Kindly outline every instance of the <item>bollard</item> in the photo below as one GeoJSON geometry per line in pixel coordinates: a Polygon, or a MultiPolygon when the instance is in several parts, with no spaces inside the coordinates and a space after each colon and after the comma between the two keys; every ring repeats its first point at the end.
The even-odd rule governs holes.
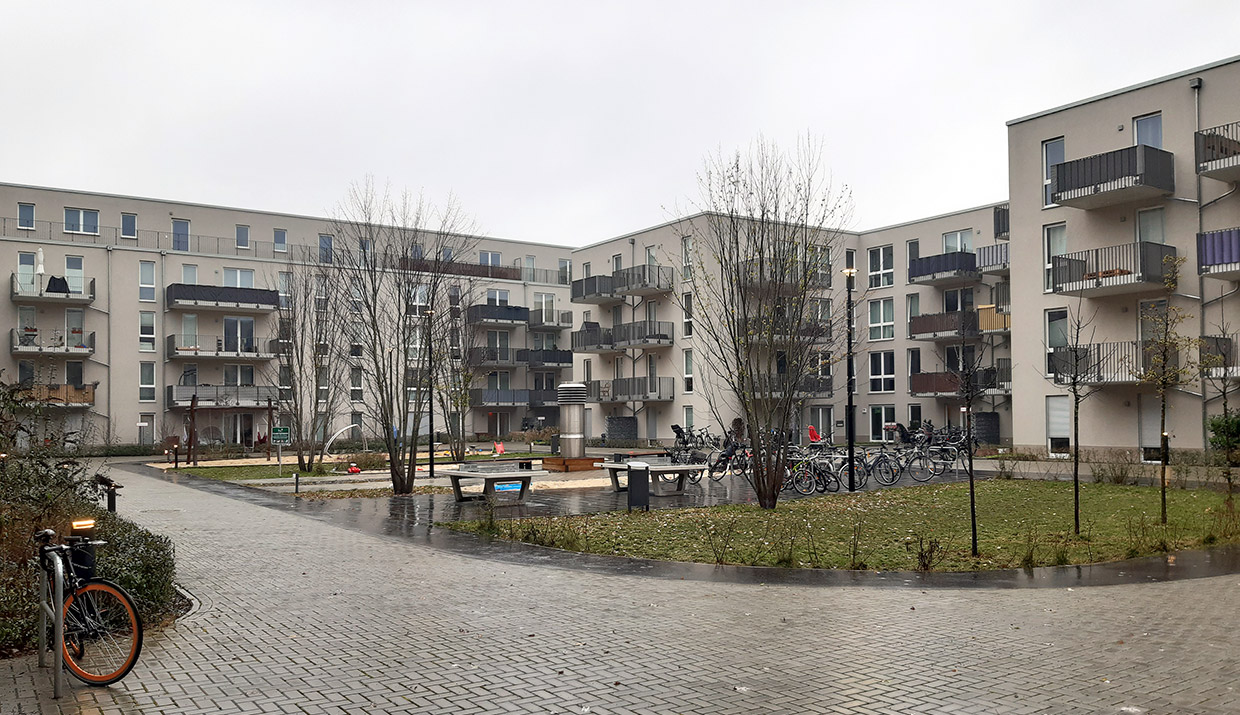
{"type": "Polygon", "coordinates": [[[650,483],[649,463],[634,461],[627,463],[628,469],[628,487],[627,491],[628,499],[628,512],[636,508],[640,508],[645,511],[649,511],[650,483]]]}

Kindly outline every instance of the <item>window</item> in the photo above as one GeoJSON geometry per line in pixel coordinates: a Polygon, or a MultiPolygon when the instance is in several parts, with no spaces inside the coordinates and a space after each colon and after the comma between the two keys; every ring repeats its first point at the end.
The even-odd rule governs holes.
{"type": "Polygon", "coordinates": [[[176,219],[172,219],[172,242],[173,250],[186,251],[190,250],[190,223],[188,220],[176,219]]]}
{"type": "Polygon", "coordinates": [[[972,345],[951,345],[946,348],[946,367],[949,372],[960,373],[975,371],[979,367],[976,357],[976,347],[972,345]]]}
{"type": "Polygon", "coordinates": [[[443,262],[452,262],[454,254],[453,253],[453,249],[450,247],[441,247],[439,251],[440,260],[443,262]]]}
{"type": "Polygon", "coordinates": [[[18,228],[23,229],[35,229],[35,205],[26,203],[18,203],[18,228]]]}
{"type": "Polygon", "coordinates": [[[227,287],[254,288],[254,269],[247,269],[227,268],[223,268],[223,285],[227,287]]]}
{"type": "Polygon", "coordinates": [[[691,393],[694,391],[693,370],[693,349],[683,349],[684,393],[691,393]]]}
{"type": "Polygon", "coordinates": [[[139,402],[154,402],[156,398],[155,362],[139,362],[139,402]]]}
{"type": "Polygon", "coordinates": [[[908,407],[908,423],[907,427],[911,430],[919,427],[922,421],[922,410],[920,404],[910,404],[908,407]]]}
{"type": "Polygon", "coordinates": [[[350,370],[350,399],[355,402],[363,401],[364,397],[363,382],[363,372],[361,367],[352,367],[350,370]]]}
{"type": "Polygon", "coordinates": [[[887,424],[891,424],[895,422],[895,405],[872,405],[870,408],[871,426],[870,440],[875,442],[890,441],[894,437],[893,433],[887,432],[885,428],[887,424]]]}
{"type": "Polygon", "coordinates": [[[496,306],[505,306],[509,305],[509,300],[510,292],[507,290],[493,289],[487,289],[487,305],[496,306]]]}
{"type": "Polygon", "coordinates": [[[1165,243],[1164,216],[1163,207],[1142,210],[1137,212],[1137,241],[1161,244],[1165,243]]]}
{"type": "Polygon", "coordinates": [[[588,383],[592,381],[592,359],[585,359],[583,362],[583,382],[588,383]]]}
{"type": "Polygon", "coordinates": [[[64,232],[69,233],[80,233],[98,235],[99,231],[98,210],[65,208],[64,232]]]}
{"type": "Polygon", "coordinates": [[[893,246],[888,245],[869,249],[869,287],[874,288],[890,286],[894,284],[894,261],[893,246]]]}
{"type": "Polygon", "coordinates": [[[188,285],[196,285],[198,281],[198,266],[195,264],[183,264],[181,282],[188,285]]]}
{"type": "Polygon", "coordinates": [[[657,319],[657,301],[647,300],[645,303],[646,311],[645,309],[646,316],[646,320],[650,322],[655,322],[657,319]]]}
{"type": "Polygon", "coordinates": [[[187,348],[200,348],[198,338],[198,316],[195,314],[182,314],[181,324],[180,346],[187,348]]]}
{"type": "Polygon", "coordinates": [[[242,249],[247,249],[250,247],[249,226],[243,225],[236,225],[235,229],[236,247],[242,249]]]}
{"type": "Polygon", "coordinates": [[[878,300],[869,301],[869,340],[885,340],[894,338],[894,298],[885,298],[878,300]]]}
{"type": "MultiPolygon", "coordinates": [[[[366,265],[370,265],[372,254],[372,242],[369,238],[359,238],[359,259],[361,264],[366,265]]],[[[420,245],[417,249],[420,250],[420,245]]]]}
{"type": "Polygon", "coordinates": [[[282,400],[292,400],[292,368],[288,365],[280,365],[278,372],[278,380],[279,398],[282,400]]]}
{"type": "Polygon", "coordinates": [[[915,239],[907,241],[907,260],[909,265],[920,257],[919,250],[919,239],[915,239]]]}
{"type": "Polygon", "coordinates": [[[287,252],[287,230],[278,228],[273,230],[273,252],[287,252]]]}
{"type": "Polygon", "coordinates": [[[906,294],[906,318],[907,324],[911,333],[911,323],[912,319],[920,315],[920,294],[906,294]]]}
{"type": "Polygon", "coordinates": [[[1054,165],[1064,163],[1066,157],[1063,137],[1043,142],[1042,149],[1043,156],[1044,192],[1043,203],[1045,207],[1056,206],[1052,201],[1053,186],[1052,181],[1052,173],[1054,165]]]}
{"type": "Polygon", "coordinates": [[[66,368],[65,377],[66,384],[81,388],[84,384],[84,361],[66,361],[66,368]]]}
{"type": "Polygon", "coordinates": [[[35,363],[31,360],[19,360],[18,383],[24,385],[33,383],[35,376],[35,363]]]}
{"type": "Polygon", "coordinates": [[[920,348],[909,348],[907,354],[909,376],[921,373],[921,359],[920,348]]]}
{"type": "Polygon", "coordinates": [[[139,350],[145,352],[153,352],[155,348],[155,312],[151,311],[141,311],[139,314],[139,350]]]}
{"type": "Polygon", "coordinates": [[[1162,122],[1160,112],[1133,119],[1133,129],[1134,141],[1136,145],[1145,145],[1161,149],[1163,145],[1162,136],[1162,122]]]}
{"type": "Polygon", "coordinates": [[[154,444],[154,439],[155,413],[139,413],[138,432],[138,440],[139,444],[149,446],[154,444]]]}
{"type": "Polygon", "coordinates": [[[682,328],[684,337],[692,337],[693,333],[693,307],[692,294],[686,293],[682,295],[683,305],[683,321],[682,328]]]}
{"type": "Polygon", "coordinates": [[[121,213],[121,238],[137,238],[137,215],[130,213],[121,213]]]}
{"type": "Polygon", "coordinates": [[[973,252],[972,237],[973,233],[971,228],[943,234],[943,253],[964,252],[973,252]]]}
{"type": "Polygon", "coordinates": [[[869,389],[870,393],[895,392],[895,378],[894,351],[879,351],[870,353],[870,385],[869,389]]]}
{"type": "Polygon", "coordinates": [[[834,429],[833,410],[831,406],[812,406],[808,408],[808,412],[806,426],[813,426],[823,439],[831,443],[834,429]]]}
{"type": "Polygon", "coordinates": [[[1045,226],[1043,238],[1045,263],[1044,291],[1049,292],[1053,290],[1054,283],[1053,262],[1053,257],[1067,253],[1066,224],[1054,224],[1056,225],[1045,226]]]}
{"type": "Polygon", "coordinates": [[[974,304],[972,288],[959,288],[959,289],[944,290],[944,312],[972,311],[974,304]]]}
{"type": "Polygon", "coordinates": [[[154,302],[156,297],[155,278],[155,263],[152,261],[140,261],[138,277],[139,279],[139,301],[148,302],[154,302]]]}
{"type": "Polygon", "coordinates": [[[832,361],[831,352],[826,350],[810,353],[809,358],[809,368],[808,372],[812,375],[819,377],[830,377],[832,374],[832,361]]]}
{"type": "Polygon", "coordinates": [[[682,278],[686,280],[691,279],[693,264],[693,244],[691,236],[683,236],[681,240],[682,262],[682,278]]]}
{"type": "Polygon", "coordinates": [[[583,277],[587,278],[591,277],[591,262],[584,262],[582,266],[583,270],[583,277]]]}
{"type": "Polygon", "coordinates": [[[252,386],[254,383],[254,365],[249,365],[227,364],[223,366],[223,372],[224,384],[227,386],[252,386]]]}
{"type": "Polygon", "coordinates": [[[622,270],[622,254],[616,254],[612,256],[611,262],[612,270],[613,272],[622,270]]]}
{"type": "Polygon", "coordinates": [[[292,272],[286,272],[282,271],[278,273],[278,283],[279,307],[283,309],[289,308],[291,304],[291,287],[293,276],[292,272]]]}
{"type": "Polygon", "coordinates": [[[1054,395],[1045,397],[1046,430],[1048,453],[1064,455],[1068,453],[1070,437],[1070,398],[1066,395],[1054,395]]]}
{"type": "Polygon", "coordinates": [[[18,257],[18,282],[20,290],[29,291],[35,290],[37,282],[36,275],[36,253],[28,252],[19,252],[18,257]]]}
{"type": "Polygon", "coordinates": [[[76,294],[82,294],[84,290],[84,259],[80,256],[66,256],[65,263],[65,277],[69,287],[70,292],[76,294]]]}
{"type": "Polygon", "coordinates": [[[480,251],[480,265],[497,266],[501,265],[501,253],[494,251],[480,251]]]}
{"type": "Polygon", "coordinates": [[[349,308],[351,313],[362,313],[364,305],[363,300],[363,278],[355,277],[349,281],[349,308]]]}
{"type": "Polygon", "coordinates": [[[66,343],[68,346],[82,348],[86,347],[84,328],[84,310],[80,308],[69,308],[65,310],[65,326],[67,338],[66,343]]]}
{"type": "Polygon", "coordinates": [[[694,410],[692,406],[684,406],[683,411],[683,426],[686,431],[692,431],[694,428],[694,410]]]}
{"type": "Polygon", "coordinates": [[[196,386],[198,383],[198,369],[196,363],[188,363],[183,366],[183,371],[178,384],[186,386],[196,386]]]}
{"type": "Polygon", "coordinates": [[[351,423],[352,428],[350,432],[350,438],[353,440],[358,440],[362,439],[363,419],[363,414],[360,412],[351,412],[351,423]]]}
{"type": "Polygon", "coordinates": [[[333,236],[328,234],[319,234],[319,263],[324,264],[329,264],[333,263],[333,236]]]}
{"type": "Polygon", "coordinates": [[[224,339],[223,349],[228,352],[255,352],[255,320],[251,317],[243,317],[225,316],[223,319],[224,339]]]}
{"type": "Polygon", "coordinates": [[[645,265],[658,265],[658,261],[656,255],[656,251],[654,246],[645,246],[645,265]]]}

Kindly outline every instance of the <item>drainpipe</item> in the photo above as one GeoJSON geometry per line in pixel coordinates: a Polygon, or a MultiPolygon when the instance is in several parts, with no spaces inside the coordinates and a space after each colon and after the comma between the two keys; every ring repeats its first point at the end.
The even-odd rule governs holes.
{"type": "MultiPolygon", "coordinates": [[[[1205,206],[1202,205],[1202,177],[1196,169],[1196,132],[1201,131],[1201,90],[1204,83],[1200,77],[1195,77],[1189,80],[1189,86],[1193,91],[1195,119],[1194,132],[1194,157],[1193,161],[1198,218],[1198,235],[1204,231],[1204,212],[1205,206]]],[[[1200,406],[1201,412],[1201,427],[1202,447],[1203,453],[1208,444],[1208,402],[1206,395],[1207,381],[1202,377],[1200,406]]],[[[1199,337],[1204,336],[1206,329],[1206,322],[1205,315],[1207,303],[1205,299],[1205,283],[1204,276],[1198,271],[1199,317],[1199,337]]],[[[1220,301],[1220,312],[1224,309],[1220,301]]],[[[1200,264],[1200,255],[1197,260],[1200,264]]]]}

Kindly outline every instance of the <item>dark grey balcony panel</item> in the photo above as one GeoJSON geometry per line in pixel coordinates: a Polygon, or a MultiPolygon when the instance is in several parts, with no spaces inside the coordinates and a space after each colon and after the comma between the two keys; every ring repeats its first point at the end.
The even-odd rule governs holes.
{"type": "Polygon", "coordinates": [[[671,291],[674,286],[674,271],[670,266],[650,265],[641,265],[616,271],[612,274],[613,286],[616,293],[621,294],[644,295],[671,291]]]}
{"type": "Polygon", "coordinates": [[[528,405],[530,398],[530,390],[526,389],[470,389],[470,404],[477,406],[523,406],[528,405]]]}
{"type": "Polygon", "coordinates": [[[607,352],[614,351],[616,347],[612,329],[599,327],[597,323],[585,323],[581,331],[571,333],[572,351],[577,352],[607,352]]]}
{"type": "Polygon", "coordinates": [[[280,396],[278,387],[265,385],[198,385],[194,386],[176,385],[167,385],[166,390],[166,407],[177,408],[189,407],[195,394],[198,398],[198,408],[226,408],[230,407],[249,408],[266,407],[269,401],[278,402],[280,396]]]}
{"type": "Polygon", "coordinates": [[[613,302],[619,299],[614,289],[613,279],[611,275],[597,275],[573,281],[571,285],[571,301],[582,303],[602,303],[613,302]]]}
{"type": "Polygon", "coordinates": [[[970,310],[921,315],[912,317],[909,322],[909,338],[914,339],[949,339],[972,338],[980,335],[977,311],[970,310]]]}
{"type": "Polygon", "coordinates": [[[254,288],[196,285],[175,283],[166,286],[166,301],[170,306],[179,302],[201,306],[215,306],[223,308],[244,307],[252,307],[263,310],[276,310],[279,304],[279,291],[254,288]]]}
{"type": "Polygon", "coordinates": [[[573,320],[572,311],[543,311],[536,308],[530,310],[528,326],[532,330],[560,330],[572,327],[573,320]]]}
{"type": "Polygon", "coordinates": [[[542,367],[547,368],[554,368],[571,367],[573,362],[573,352],[569,350],[541,349],[526,349],[517,351],[516,359],[518,363],[527,364],[531,367],[536,368],[542,367]]]}
{"type": "Polygon", "coordinates": [[[554,389],[549,390],[529,390],[529,405],[532,407],[541,407],[558,405],[558,391],[554,389]]]}
{"type": "Polygon", "coordinates": [[[523,306],[480,304],[471,306],[467,309],[467,321],[474,324],[497,323],[508,324],[527,323],[529,319],[529,309],[523,306]]]}
{"type": "MultiPolygon", "coordinates": [[[[1055,347],[1052,352],[1050,362],[1056,384],[1068,385],[1075,377],[1083,384],[1099,385],[1108,384],[1135,384],[1140,382],[1139,376],[1143,371],[1159,369],[1161,363],[1155,343],[1131,340],[1083,345],[1055,347]]],[[[1172,355],[1167,370],[1176,369],[1180,363],[1178,353],[1172,355]]]]}
{"type": "Polygon", "coordinates": [[[981,279],[977,264],[977,257],[974,253],[961,251],[922,257],[912,260],[908,269],[908,280],[909,284],[947,286],[974,283],[981,279]]]}
{"type": "Polygon", "coordinates": [[[1151,291],[1163,288],[1168,259],[1176,256],[1175,246],[1146,242],[1134,242],[1065,254],[1052,257],[1052,284],[1054,293],[1067,295],[1100,296],[1151,291]]]}
{"type": "Polygon", "coordinates": [[[1200,131],[1195,133],[1195,156],[1197,172],[1206,177],[1232,183],[1240,181],[1240,121],[1227,124],[1200,131]]]}
{"type": "Polygon", "coordinates": [[[615,326],[612,331],[616,347],[634,345],[670,345],[674,338],[674,324],[670,321],[636,321],[615,326]]]}
{"type": "Polygon", "coordinates": [[[1174,156],[1169,152],[1147,145],[1137,145],[1057,164],[1051,167],[1051,181],[1052,203],[1082,209],[1093,209],[1156,198],[1174,193],[1174,156]]]}
{"type": "Polygon", "coordinates": [[[994,207],[993,214],[993,221],[994,235],[996,240],[1007,239],[1010,237],[1010,209],[1008,205],[1003,205],[994,207]]]}
{"type": "Polygon", "coordinates": [[[484,347],[470,348],[468,352],[470,365],[489,365],[514,366],[519,362],[518,351],[512,348],[484,347]]]}

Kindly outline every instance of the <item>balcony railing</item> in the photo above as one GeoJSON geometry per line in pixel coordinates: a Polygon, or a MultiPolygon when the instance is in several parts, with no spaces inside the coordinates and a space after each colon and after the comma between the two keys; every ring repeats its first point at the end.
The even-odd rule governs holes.
{"type": "MultiPolygon", "coordinates": [[[[1075,375],[1081,384],[1099,385],[1104,384],[1135,384],[1140,382],[1139,375],[1146,370],[1160,370],[1158,351],[1152,343],[1137,341],[1122,341],[1074,346],[1063,346],[1054,348],[1051,355],[1050,365],[1053,370],[1055,383],[1063,385],[1072,383],[1075,375]]],[[[1168,371],[1178,368],[1180,355],[1174,353],[1167,367],[1168,371]]]]}
{"type": "Polygon", "coordinates": [[[1240,342],[1235,334],[1230,335],[1221,335],[1203,336],[1200,351],[1201,370],[1205,377],[1216,379],[1224,378],[1231,379],[1240,379],[1240,351],[1236,350],[1240,342]]]}
{"type": "Polygon", "coordinates": [[[991,291],[992,302],[1000,313],[1011,313],[1011,284],[1007,281],[1002,281],[993,285],[991,291]]]}
{"type": "Polygon", "coordinates": [[[768,398],[777,399],[784,397],[788,388],[793,387],[794,396],[803,398],[814,397],[830,397],[833,393],[832,389],[833,385],[832,376],[803,375],[792,386],[790,377],[784,375],[758,375],[753,383],[755,400],[768,398]]]}
{"type": "MultiPolygon", "coordinates": [[[[930,373],[917,373],[910,376],[910,393],[915,396],[962,397],[960,373],[947,371],[930,373]]],[[[1000,369],[996,367],[984,367],[973,371],[974,394],[992,393],[1004,390],[1000,369]]],[[[1010,391],[1010,364],[1007,373],[1006,390],[1010,391]]]]}
{"type": "Polygon", "coordinates": [[[467,321],[472,324],[507,324],[528,323],[530,312],[526,306],[480,304],[471,306],[467,310],[467,321]]]}
{"type": "Polygon", "coordinates": [[[1008,275],[1010,271],[1009,260],[1009,243],[1004,242],[996,244],[978,247],[976,254],[976,265],[979,272],[985,275],[1008,275]]]}
{"type": "Polygon", "coordinates": [[[222,336],[191,334],[173,334],[167,336],[165,358],[170,359],[181,359],[218,358],[267,360],[275,358],[283,346],[282,341],[275,339],[266,339],[234,334],[222,336]]]}
{"type": "Polygon", "coordinates": [[[21,274],[14,272],[11,276],[11,297],[16,302],[39,302],[65,304],[89,304],[94,302],[96,278],[85,279],[76,291],[66,278],[56,276],[46,277],[30,274],[21,274]]]}
{"type": "Polygon", "coordinates": [[[518,363],[527,364],[532,368],[559,368],[572,367],[573,361],[573,352],[569,350],[545,349],[532,349],[528,350],[518,350],[516,359],[518,363]]]}
{"type": "Polygon", "coordinates": [[[909,320],[909,339],[921,340],[960,339],[977,337],[980,333],[978,319],[978,314],[974,311],[955,311],[942,313],[915,316],[909,320]]]}
{"type": "Polygon", "coordinates": [[[616,348],[635,345],[671,345],[674,337],[674,323],[667,321],[651,321],[647,320],[617,325],[612,330],[616,348]]]}
{"type": "Polygon", "coordinates": [[[201,408],[227,408],[232,407],[247,408],[266,407],[269,400],[273,403],[280,401],[279,387],[266,385],[167,385],[166,390],[166,407],[171,408],[189,407],[195,394],[199,397],[197,406],[201,408]]]}
{"type": "Polygon", "coordinates": [[[583,330],[571,333],[572,351],[577,352],[610,352],[616,350],[615,342],[612,329],[598,327],[596,323],[587,328],[583,323],[583,330]]]}
{"type": "Polygon", "coordinates": [[[530,390],[526,389],[470,389],[470,404],[476,406],[527,406],[530,401],[530,390]]]}
{"type": "Polygon", "coordinates": [[[909,284],[942,286],[963,285],[977,282],[980,278],[977,263],[977,257],[974,253],[961,251],[922,257],[912,260],[909,265],[908,280],[909,284]]]}
{"type": "Polygon", "coordinates": [[[587,383],[587,402],[594,402],[669,401],[675,398],[675,379],[670,377],[631,377],[608,380],[595,380],[587,383]]]}
{"type": "Polygon", "coordinates": [[[51,331],[27,328],[14,328],[10,330],[11,355],[33,354],[88,355],[95,353],[95,331],[72,331],[67,334],[60,330],[51,331]]]}
{"type": "Polygon", "coordinates": [[[674,286],[674,269],[668,266],[652,265],[641,265],[616,271],[612,274],[613,286],[616,293],[624,295],[645,295],[671,291],[674,286]]]}
{"type": "Polygon", "coordinates": [[[532,330],[559,330],[572,327],[573,315],[571,311],[542,310],[535,308],[530,310],[528,326],[532,330]]]}
{"type": "Polygon", "coordinates": [[[279,305],[279,293],[275,290],[251,288],[173,283],[168,285],[165,292],[167,306],[171,308],[184,309],[199,309],[265,313],[275,311],[279,305]]]}
{"type": "Polygon", "coordinates": [[[515,366],[518,362],[518,351],[508,347],[475,347],[468,351],[470,364],[482,366],[515,366]]]}
{"type": "Polygon", "coordinates": [[[20,398],[28,402],[39,403],[44,406],[75,407],[87,407],[95,405],[95,385],[91,384],[81,385],[57,384],[36,384],[22,389],[19,394],[20,398]]]}
{"type": "Polygon", "coordinates": [[[422,258],[400,258],[397,264],[400,270],[418,273],[428,273],[437,272],[441,274],[527,282],[560,285],[569,285],[569,274],[567,270],[527,268],[516,266],[507,266],[451,261],[435,261],[422,258]]]}
{"type": "Polygon", "coordinates": [[[1240,228],[1230,228],[1197,234],[1198,274],[1226,280],[1240,280],[1240,228]]]}
{"type": "Polygon", "coordinates": [[[1232,182],[1240,181],[1240,121],[1200,131],[1195,133],[1195,156],[1197,172],[1203,176],[1223,181],[1232,182]]]}
{"type": "Polygon", "coordinates": [[[1176,250],[1174,246],[1149,242],[1135,242],[1052,256],[1052,279],[1053,291],[1058,294],[1085,296],[1102,296],[1149,291],[1163,288],[1167,268],[1166,259],[1176,257],[1176,250]]]}
{"type": "Polygon", "coordinates": [[[614,288],[612,275],[597,275],[573,281],[571,287],[571,302],[602,304],[618,300],[618,296],[614,288]]]}
{"type": "Polygon", "coordinates": [[[1137,145],[1057,164],[1051,167],[1051,181],[1052,203],[1082,209],[1093,209],[1144,200],[1169,195],[1174,192],[1174,157],[1172,153],[1147,145],[1137,145]]]}
{"type": "Polygon", "coordinates": [[[998,312],[996,305],[979,306],[977,312],[977,327],[982,334],[1008,333],[1011,329],[1011,313],[998,312]]]}
{"type": "Polygon", "coordinates": [[[529,405],[532,407],[542,407],[558,405],[558,390],[550,389],[552,390],[529,390],[529,405]]]}
{"type": "Polygon", "coordinates": [[[1010,238],[1010,210],[1009,205],[994,206],[993,217],[994,235],[996,240],[1005,240],[1010,238]]]}
{"type": "Polygon", "coordinates": [[[786,267],[777,263],[750,260],[742,262],[739,266],[744,282],[751,285],[759,293],[768,293],[773,292],[778,295],[792,295],[806,290],[813,291],[830,289],[832,285],[832,275],[829,267],[820,262],[808,261],[801,261],[786,267]]]}

